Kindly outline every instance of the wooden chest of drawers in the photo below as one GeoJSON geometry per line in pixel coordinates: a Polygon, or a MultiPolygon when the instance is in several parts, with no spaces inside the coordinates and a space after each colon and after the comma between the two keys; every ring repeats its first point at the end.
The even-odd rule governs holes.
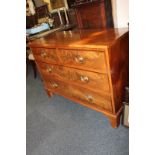
{"type": "Polygon", "coordinates": [[[50,34],[47,36],[30,42],[29,45],[34,55],[36,63],[40,73],[43,80],[44,86],[49,96],[51,96],[55,93],[61,95],[74,101],[90,108],[98,111],[102,113],[108,117],[113,128],[114,127],[118,127],[120,120],[120,116],[122,112],[122,104],[125,91],[124,87],[128,85],[128,52],[129,54],[128,42],[129,38],[127,29],[111,29],[107,30],[80,30],[65,32],[57,32],[53,34],[50,34]]]}

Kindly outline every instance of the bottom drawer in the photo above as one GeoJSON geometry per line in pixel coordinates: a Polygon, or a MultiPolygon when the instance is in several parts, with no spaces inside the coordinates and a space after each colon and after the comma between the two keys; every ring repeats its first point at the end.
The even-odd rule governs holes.
{"type": "Polygon", "coordinates": [[[97,93],[90,91],[90,90],[71,85],[67,84],[66,84],[63,82],[55,80],[51,80],[50,82],[44,82],[45,87],[53,92],[58,92],[56,93],[61,94],[68,97],[69,98],[74,98],[81,101],[86,103],[89,104],[93,104],[101,107],[111,112],[112,112],[111,97],[110,95],[104,95],[106,94],[101,95],[97,93]]]}

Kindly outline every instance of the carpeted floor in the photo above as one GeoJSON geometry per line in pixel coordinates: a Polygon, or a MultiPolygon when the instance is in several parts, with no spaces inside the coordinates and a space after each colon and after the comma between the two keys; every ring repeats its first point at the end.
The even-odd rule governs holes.
{"type": "Polygon", "coordinates": [[[49,98],[44,90],[40,77],[34,78],[31,70],[29,70],[27,78],[27,115],[27,137],[27,155],[129,155],[129,130],[121,125],[116,129],[111,128],[107,118],[100,113],[97,112],[75,103],[69,100],[57,95],[51,98],[49,98]]]}

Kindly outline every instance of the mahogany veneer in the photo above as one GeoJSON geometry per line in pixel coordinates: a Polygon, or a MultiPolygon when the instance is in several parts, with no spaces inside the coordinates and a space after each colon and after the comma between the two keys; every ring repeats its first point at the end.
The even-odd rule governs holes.
{"type": "Polygon", "coordinates": [[[120,116],[122,112],[122,105],[125,89],[124,89],[128,84],[128,56],[129,50],[128,43],[129,37],[128,33],[128,29],[111,29],[107,30],[79,30],[67,32],[60,32],[52,33],[44,37],[30,42],[29,45],[34,55],[37,66],[42,77],[45,89],[50,97],[55,93],[61,95],[85,106],[100,112],[107,116],[111,124],[114,128],[118,126],[120,122],[120,116]]]}

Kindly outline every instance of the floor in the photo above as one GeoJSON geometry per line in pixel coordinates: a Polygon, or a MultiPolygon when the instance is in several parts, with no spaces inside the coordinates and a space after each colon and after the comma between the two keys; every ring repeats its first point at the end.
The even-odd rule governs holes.
{"type": "Polygon", "coordinates": [[[100,113],[90,109],[57,95],[55,95],[51,98],[49,98],[43,88],[42,82],[39,76],[35,79],[34,79],[32,70],[29,69],[27,79],[27,88],[26,92],[27,100],[27,135],[26,133],[27,141],[27,155],[129,155],[129,129],[121,125],[116,129],[111,128],[107,118],[100,113]]]}

